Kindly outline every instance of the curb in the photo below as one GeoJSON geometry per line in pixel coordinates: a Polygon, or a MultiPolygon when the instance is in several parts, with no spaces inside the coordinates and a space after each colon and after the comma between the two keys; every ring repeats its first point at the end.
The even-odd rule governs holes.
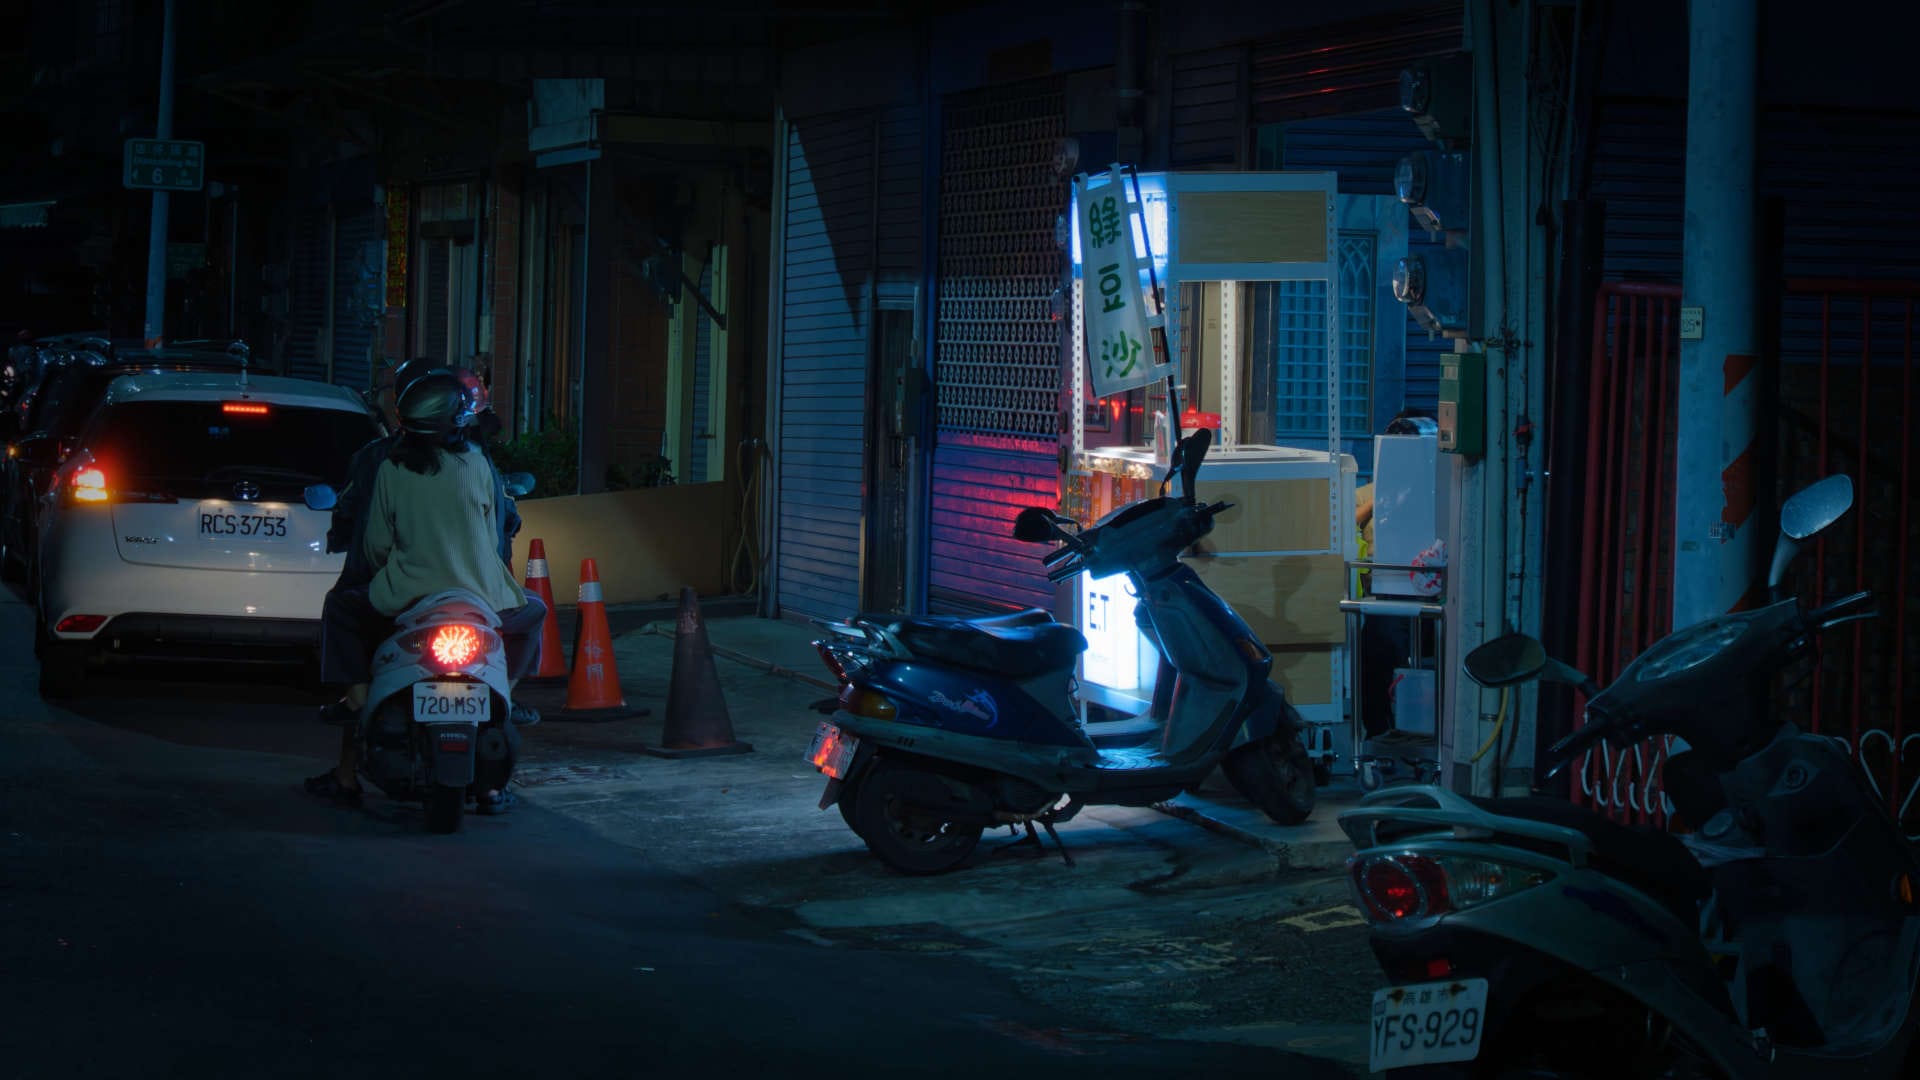
{"type": "MultiPolygon", "coordinates": [[[[769,674],[805,683],[837,694],[842,687],[818,678],[745,653],[711,644],[709,648],[713,655],[750,666],[769,674]]],[[[641,634],[664,637],[670,640],[677,640],[677,624],[670,620],[649,622],[625,633],[641,634]]]]}
{"type": "Polygon", "coordinates": [[[1346,839],[1310,840],[1302,842],[1291,842],[1261,835],[1207,814],[1193,807],[1178,803],[1165,802],[1153,804],[1152,809],[1251,847],[1264,851],[1275,860],[1277,868],[1295,870],[1325,870],[1343,868],[1352,845],[1346,839]]]}

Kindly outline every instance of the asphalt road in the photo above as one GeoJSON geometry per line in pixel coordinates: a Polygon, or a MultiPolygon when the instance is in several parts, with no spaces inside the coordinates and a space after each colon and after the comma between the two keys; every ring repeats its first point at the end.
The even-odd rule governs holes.
{"type": "Polygon", "coordinates": [[[1009,975],[950,956],[814,947],[565,818],[524,803],[508,818],[472,818],[456,837],[424,835],[417,810],[378,800],[355,812],[309,799],[297,783],[324,766],[338,735],[313,718],[319,696],[282,671],[147,669],[93,680],[81,700],[53,709],[36,698],[27,609],[12,595],[0,599],[0,1057],[7,1077],[443,1076],[975,1076],[1348,1076],[1330,1062],[1257,1047],[1153,1040],[1124,1032],[1077,1029],[1067,1014],[1019,996],[1009,975]]]}

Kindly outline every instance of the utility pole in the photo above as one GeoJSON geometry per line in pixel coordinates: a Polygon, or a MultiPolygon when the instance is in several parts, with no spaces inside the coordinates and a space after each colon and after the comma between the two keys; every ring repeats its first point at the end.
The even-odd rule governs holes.
{"type": "Polygon", "coordinates": [[[1733,609],[1752,586],[1762,535],[1755,515],[1754,446],[1759,399],[1756,281],[1757,0],[1691,0],[1689,24],[1689,85],[1686,148],[1674,550],[1673,625],[1677,630],[1733,609]]]}
{"type": "MultiPolygon", "coordinates": [[[[143,338],[149,347],[157,347],[163,339],[167,280],[167,254],[169,191],[156,189],[152,194],[148,280],[143,338]]],[[[161,63],[156,140],[171,140],[174,100],[175,0],[164,0],[161,63]]]]}

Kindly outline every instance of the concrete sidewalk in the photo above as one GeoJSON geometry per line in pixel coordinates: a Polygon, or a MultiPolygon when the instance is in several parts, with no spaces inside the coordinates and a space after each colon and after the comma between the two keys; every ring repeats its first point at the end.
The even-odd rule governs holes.
{"type": "Polygon", "coordinates": [[[808,707],[838,690],[812,645],[815,626],[746,616],[709,616],[706,622],[735,736],[755,749],[747,755],[677,760],[648,757],[641,749],[658,744],[672,669],[675,621],[670,612],[616,637],[614,655],[626,701],[653,710],[647,717],[596,724],[550,720],[526,731],[518,780],[524,796],[705,885],[800,939],[820,947],[959,952],[1005,970],[1036,995],[1068,998],[1087,1020],[1138,1031],[1257,1042],[1350,1062],[1365,1055],[1364,1019],[1377,973],[1350,906],[1341,867],[1350,850],[1333,821],[1342,804],[1325,788],[1313,822],[1290,830],[1270,824],[1217,778],[1169,808],[1092,807],[1058,829],[1076,864],[1069,868],[1053,848],[1007,848],[1008,833],[990,833],[966,867],[931,879],[899,875],[875,860],[835,811],[817,808],[826,780],[803,759],[821,715],[808,707]]]}

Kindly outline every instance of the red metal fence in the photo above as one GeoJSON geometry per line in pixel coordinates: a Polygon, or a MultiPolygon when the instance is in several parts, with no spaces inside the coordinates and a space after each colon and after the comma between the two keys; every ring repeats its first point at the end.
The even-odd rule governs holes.
{"type": "MultiPolygon", "coordinates": [[[[1602,284],[1596,299],[1593,352],[1588,391],[1588,440],[1575,665],[1605,685],[1650,642],[1665,636],[1671,624],[1674,440],[1678,375],[1678,285],[1612,282],[1602,284]]],[[[1666,747],[1652,739],[1631,751],[1599,746],[1578,763],[1573,798],[1624,821],[1663,823],[1665,815],[1657,792],[1666,747]]]]}
{"type": "MultiPolygon", "coordinates": [[[[1799,565],[1798,585],[1809,603],[1861,588],[1873,590],[1885,617],[1828,635],[1809,676],[1783,686],[1782,703],[1802,723],[1843,743],[1860,758],[1911,834],[1920,835],[1920,731],[1907,729],[1920,679],[1907,679],[1905,669],[1920,659],[1920,643],[1907,634],[1907,613],[1916,583],[1910,562],[1920,550],[1911,479],[1915,470],[1913,314],[1920,283],[1808,280],[1789,281],[1781,315],[1776,495],[1783,496],[1825,475],[1845,471],[1856,484],[1856,511],[1823,536],[1812,559],[1799,565]]],[[[1679,286],[1615,281],[1601,285],[1597,298],[1589,399],[1589,432],[1576,664],[1604,683],[1670,628],[1679,286]]],[[[1667,747],[1654,739],[1630,751],[1596,747],[1579,765],[1575,800],[1630,823],[1665,824],[1660,782],[1667,747]]]]}

